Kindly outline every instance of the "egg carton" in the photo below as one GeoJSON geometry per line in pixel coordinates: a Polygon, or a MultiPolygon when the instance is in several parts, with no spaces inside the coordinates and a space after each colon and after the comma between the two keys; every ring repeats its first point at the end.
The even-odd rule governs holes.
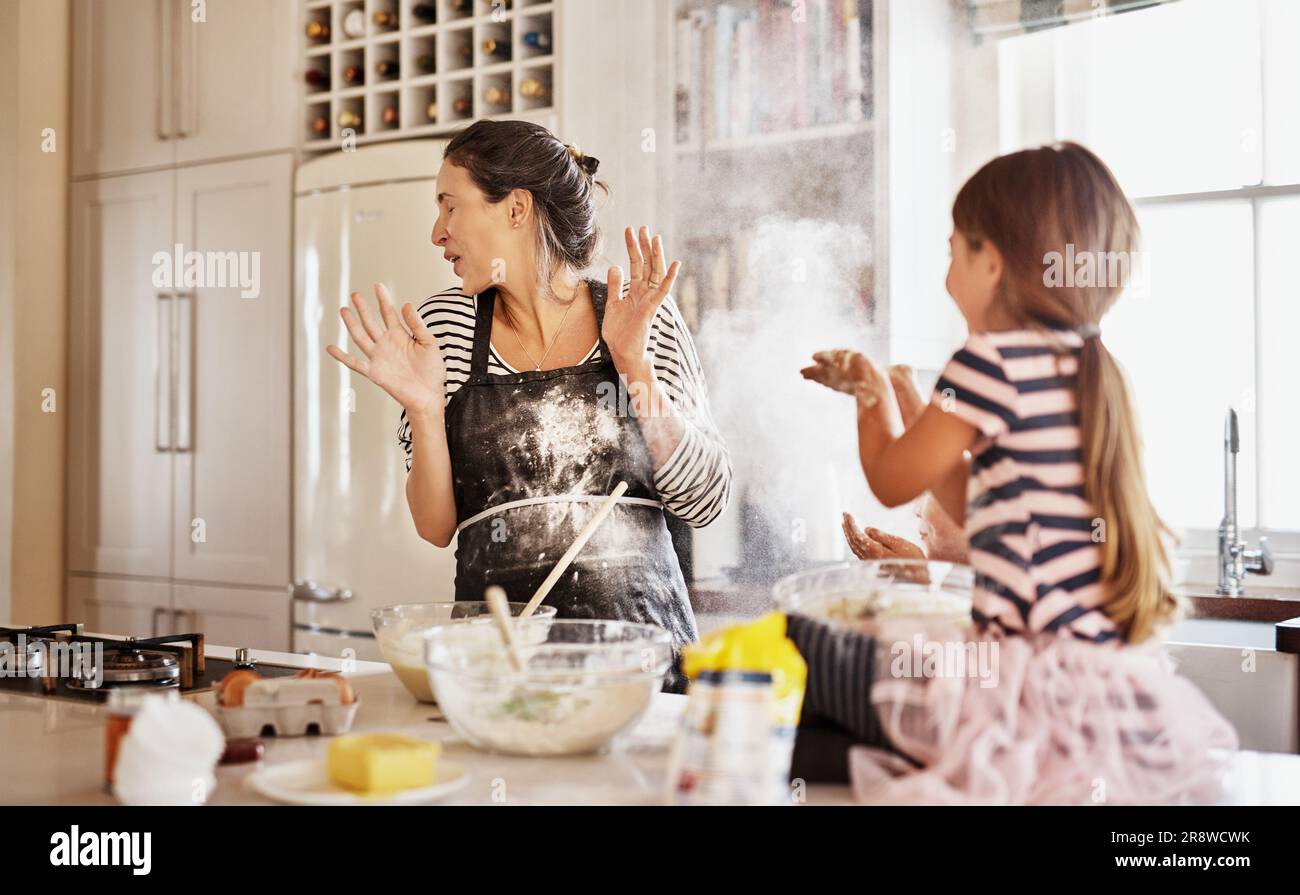
{"type": "Polygon", "coordinates": [[[313,726],[320,734],[332,736],[345,733],[350,730],[361,701],[342,703],[338,686],[331,681],[316,679],[268,679],[251,684],[245,692],[245,704],[241,706],[216,705],[216,716],[226,734],[232,737],[258,737],[269,729],[272,736],[300,736],[308,734],[313,726]]]}

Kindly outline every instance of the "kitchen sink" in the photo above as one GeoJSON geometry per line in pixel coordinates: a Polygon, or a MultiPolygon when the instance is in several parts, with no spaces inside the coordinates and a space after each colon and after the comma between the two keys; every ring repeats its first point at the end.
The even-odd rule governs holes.
{"type": "MultiPolygon", "coordinates": [[[[1201,613],[1172,625],[1163,638],[1180,672],[1199,687],[1222,714],[1236,727],[1242,749],[1295,753],[1300,752],[1300,654],[1278,650],[1278,626],[1274,620],[1254,620],[1235,617],[1206,617],[1201,613]]],[[[1249,598],[1220,597],[1217,602],[1245,601],[1249,598]]],[[[1300,615],[1300,602],[1291,617],[1300,615]]]]}

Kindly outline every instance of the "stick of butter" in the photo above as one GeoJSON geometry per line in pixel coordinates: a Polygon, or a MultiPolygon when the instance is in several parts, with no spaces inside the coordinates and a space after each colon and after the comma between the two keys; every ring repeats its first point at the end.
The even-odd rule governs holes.
{"type": "Polygon", "coordinates": [[[328,770],[331,781],[340,786],[359,792],[381,792],[429,786],[436,782],[436,770],[441,748],[441,743],[391,733],[364,733],[337,737],[330,742],[328,750],[328,770]]]}

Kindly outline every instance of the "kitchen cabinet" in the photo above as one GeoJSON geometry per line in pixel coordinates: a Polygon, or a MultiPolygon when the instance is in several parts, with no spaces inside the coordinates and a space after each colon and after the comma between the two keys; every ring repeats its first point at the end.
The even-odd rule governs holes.
{"type": "Polygon", "coordinates": [[[183,579],[218,584],[282,588],[290,578],[290,213],[292,158],[287,154],[74,183],[73,192],[70,354],[69,569],[74,572],[183,579]],[[176,271],[154,284],[155,253],[173,256],[177,245],[204,260],[202,273],[191,282],[176,271]]]}
{"type": "Polygon", "coordinates": [[[166,577],[171,575],[171,456],[163,447],[169,411],[165,396],[170,358],[170,302],[151,282],[153,252],[171,243],[174,185],[171,171],[73,183],[70,193],[69,352],[69,389],[63,403],[69,414],[68,502],[68,569],[75,571],[166,577]]]}
{"type": "Polygon", "coordinates": [[[293,109],[298,93],[293,77],[296,55],[294,4],[281,0],[209,0],[201,6],[203,20],[193,20],[201,9],[186,0],[76,0],[73,10],[72,173],[75,178],[293,148],[295,138],[293,109]]]}
{"type": "Polygon", "coordinates": [[[289,644],[289,601],[287,589],[257,589],[126,578],[74,575],[68,577],[68,621],[83,624],[86,632],[145,637],[184,633],[204,633],[207,643],[286,651],[289,644]]]}
{"type": "Polygon", "coordinates": [[[69,575],[67,586],[68,601],[67,618],[56,621],[83,624],[85,632],[145,637],[161,635],[170,619],[172,601],[171,582],[69,575]]]}
{"type": "Polygon", "coordinates": [[[291,367],[291,257],[290,215],[292,162],[288,154],[239,161],[178,169],[176,241],[209,259],[236,254],[225,285],[211,284],[178,290],[175,309],[177,324],[177,436],[173,470],[175,524],[172,530],[174,578],[281,587],[289,582],[291,367]],[[235,265],[256,286],[256,297],[236,282],[235,265]]]}
{"type": "Polygon", "coordinates": [[[72,176],[162,166],[174,162],[172,84],[168,46],[173,14],[179,9],[171,0],[76,0],[73,10],[72,91],[71,133],[73,150],[71,162],[72,176]]]}
{"type": "Polygon", "coordinates": [[[177,161],[181,163],[294,148],[296,137],[298,87],[295,78],[297,47],[295,27],[297,5],[287,0],[206,0],[206,21],[192,21],[190,0],[181,0],[177,30],[176,131],[177,161]]]}
{"type": "Polygon", "coordinates": [[[289,596],[287,588],[272,590],[203,585],[177,582],[172,587],[172,614],[164,623],[165,633],[204,633],[207,643],[281,651],[289,649],[289,596]]]}

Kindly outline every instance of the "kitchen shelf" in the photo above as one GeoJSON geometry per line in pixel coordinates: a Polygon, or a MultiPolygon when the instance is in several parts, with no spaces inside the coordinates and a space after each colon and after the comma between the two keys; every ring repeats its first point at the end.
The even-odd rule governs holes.
{"type": "MultiPolygon", "coordinates": [[[[870,232],[875,204],[875,184],[864,168],[841,163],[846,154],[870,164],[882,145],[883,132],[875,119],[874,38],[875,0],[810,0],[804,21],[792,25],[786,0],[678,0],[672,5],[668,36],[674,81],[672,167],[675,199],[673,237],[686,269],[676,296],[685,321],[695,330],[711,312],[744,310],[758,301],[759,285],[748,275],[754,223],[777,207],[792,219],[855,227],[870,232]],[[739,224],[722,233],[711,223],[719,213],[739,224]],[[768,186],[760,192],[751,187],[757,182],[768,186]]],[[[854,274],[861,300],[873,314],[874,263],[868,262],[854,274]]]]}
{"type": "Polygon", "coordinates": [[[674,150],[677,155],[689,155],[704,152],[742,151],[770,146],[817,142],[828,139],[847,138],[870,135],[874,128],[873,122],[869,121],[839,123],[793,130],[722,139],[711,139],[702,146],[697,142],[675,144],[674,150]]]}
{"type": "Polygon", "coordinates": [[[345,146],[420,136],[434,136],[459,130],[475,120],[529,117],[553,111],[556,48],[552,45],[554,17],[561,0],[494,3],[489,0],[300,0],[302,150],[313,153],[335,150],[345,146]],[[360,37],[346,37],[343,28],[346,16],[360,11],[366,33],[360,37]],[[374,24],[375,13],[395,13],[397,26],[388,29],[374,24]],[[328,26],[328,38],[316,41],[306,34],[312,22],[328,26]],[[361,122],[347,134],[339,119],[345,113],[357,114],[361,122]],[[380,77],[376,67],[383,62],[397,63],[396,77],[380,77]],[[432,7],[437,15],[432,23],[415,16],[416,7],[432,7]],[[494,39],[505,47],[498,55],[486,56],[484,45],[494,39]],[[309,70],[326,75],[325,84],[307,84],[309,70]],[[531,33],[546,37],[538,44],[525,44],[524,36],[531,33]],[[360,72],[358,83],[344,82],[344,71],[360,72]],[[381,120],[385,108],[394,108],[396,117],[386,124],[381,120]],[[432,65],[419,65],[421,59],[432,59],[432,65]]]}

